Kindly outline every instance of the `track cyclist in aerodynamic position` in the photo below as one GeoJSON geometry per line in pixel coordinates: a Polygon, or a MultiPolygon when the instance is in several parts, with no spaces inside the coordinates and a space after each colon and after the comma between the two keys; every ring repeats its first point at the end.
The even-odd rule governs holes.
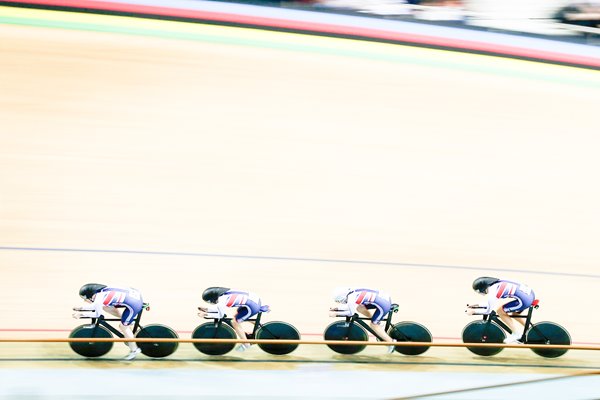
{"type": "MultiPolygon", "coordinates": [[[[339,287],[333,290],[333,300],[341,305],[330,308],[330,317],[337,317],[344,316],[349,317],[353,315],[357,312],[371,319],[370,326],[384,341],[392,343],[396,341],[389,336],[380,324],[383,317],[390,311],[392,302],[390,295],[382,291],[372,289],[362,288],[339,287]],[[370,310],[375,310],[372,314],[370,310]]],[[[391,345],[387,350],[389,354],[393,353],[395,346],[391,345]]]]}
{"type": "Polygon", "coordinates": [[[520,315],[524,310],[529,308],[535,299],[535,295],[532,289],[526,285],[513,281],[490,277],[479,277],[473,281],[472,288],[478,293],[486,296],[487,303],[483,304],[471,304],[467,305],[466,313],[470,315],[477,314],[490,314],[493,310],[497,313],[500,319],[511,329],[512,333],[503,341],[506,343],[519,343],[523,333],[525,321],[521,318],[512,318],[512,316],[520,315]],[[514,324],[516,320],[519,324],[514,324]]]}
{"type": "MultiPolygon", "coordinates": [[[[202,299],[211,305],[207,308],[199,307],[199,316],[206,318],[220,319],[224,317],[228,308],[237,308],[236,314],[231,320],[231,324],[240,339],[247,340],[247,336],[243,328],[242,323],[260,312],[269,312],[269,306],[263,305],[259,296],[254,293],[250,292],[222,287],[210,287],[205,289],[202,295],[202,299]]],[[[242,343],[237,347],[237,351],[244,351],[251,346],[249,343],[242,343]]]]}
{"type": "Polygon", "coordinates": [[[93,283],[89,283],[82,286],[79,291],[80,297],[86,301],[90,305],[82,307],[74,307],[73,318],[97,318],[101,316],[103,311],[121,319],[119,329],[125,337],[133,340],[126,343],[130,350],[129,354],[123,359],[128,360],[133,360],[141,351],[134,340],[134,335],[130,327],[131,324],[143,308],[143,302],[141,294],[138,290],[127,287],[111,287],[101,284],[93,283]]]}

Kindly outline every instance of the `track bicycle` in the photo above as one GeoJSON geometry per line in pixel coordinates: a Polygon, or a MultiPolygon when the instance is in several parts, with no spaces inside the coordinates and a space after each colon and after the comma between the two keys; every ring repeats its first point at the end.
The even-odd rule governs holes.
{"type": "MultiPolygon", "coordinates": [[[[112,338],[114,335],[120,338],[124,338],[123,333],[110,324],[115,321],[121,321],[121,318],[107,318],[101,316],[96,318],[91,318],[91,323],[78,326],[69,335],[70,338],[112,338]]],[[[136,338],[176,339],[178,336],[175,331],[168,327],[160,324],[140,325],[141,317],[144,310],[149,311],[149,303],[144,303],[143,308],[136,317],[134,325],[132,330],[136,338]]],[[[113,346],[114,342],[69,342],[70,346],[76,353],[88,358],[98,357],[102,356],[109,352],[113,346]]],[[[142,353],[148,357],[159,358],[165,357],[175,352],[178,346],[178,342],[138,342],[137,344],[140,348],[142,353]]]]}
{"type": "MultiPolygon", "coordinates": [[[[370,317],[363,317],[356,313],[352,316],[344,317],[346,319],[333,322],[324,330],[324,340],[368,341],[368,331],[380,341],[384,341],[364,320],[371,321],[370,317]]],[[[424,326],[416,322],[406,321],[392,324],[392,317],[393,313],[397,313],[399,308],[398,304],[392,304],[390,310],[385,317],[385,331],[394,339],[399,342],[432,342],[432,336],[429,330],[424,326]]],[[[367,345],[328,345],[327,346],[334,351],[341,354],[354,354],[363,350],[367,345]]],[[[423,353],[428,350],[430,346],[395,346],[395,351],[407,355],[418,355],[423,353]]]]}
{"type": "MultiPolygon", "coordinates": [[[[532,321],[533,310],[539,308],[539,300],[535,299],[529,308],[526,315],[516,315],[511,318],[526,318],[523,334],[519,341],[526,344],[567,345],[571,345],[571,338],[567,330],[563,327],[553,322],[546,321],[533,324],[532,321]]],[[[501,320],[495,311],[490,312],[492,313],[483,316],[482,320],[473,321],[466,325],[462,333],[462,338],[464,343],[502,343],[506,337],[505,332],[512,333],[511,329],[501,320]]],[[[568,350],[566,349],[557,349],[531,348],[533,352],[543,357],[554,358],[564,355],[568,350]]],[[[497,354],[503,350],[503,348],[489,347],[466,347],[472,352],[478,355],[485,356],[492,356],[497,354]]],[[[484,307],[472,307],[475,308],[486,308],[484,307]]]]}
{"type": "MultiPolygon", "coordinates": [[[[261,322],[262,312],[259,312],[256,316],[245,321],[254,323],[254,327],[252,333],[246,335],[248,339],[261,339],[300,340],[300,334],[294,326],[286,322],[280,321],[261,322]]],[[[207,322],[200,325],[192,332],[192,339],[236,339],[237,335],[231,324],[232,319],[225,315],[223,318],[215,319],[211,322],[207,322]]],[[[208,355],[222,355],[231,351],[236,345],[236,343],[194,343],[194,346],[201,352],[208,355]]],[[[275,344],[259,343],[258,347],[268,353],[276,355],[282,355],[289,354],[297,348],[299,344],[275,344]]]]}

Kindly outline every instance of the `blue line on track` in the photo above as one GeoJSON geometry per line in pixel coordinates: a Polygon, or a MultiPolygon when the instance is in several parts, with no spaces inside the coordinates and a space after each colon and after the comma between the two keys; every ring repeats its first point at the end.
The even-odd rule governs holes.
{"type": "Polygon", "coordinates": [[[600,275],[594,274],[590,274],[544,271],[521,269],[495,268],[485,267],[476,267],[453,265],[421,264],[416,264],[397,262],[376,261],[362,260],[329,259],[294,257],[272,256],[242,255],[211,253],[181,252],[155,251],[131,250],[103,249],[50,248],[36,247],[16,247],[0,246],[0,251],[30,251],[63,252],[102,253],[148,255],[173,256],[206,257],[247,259],[266,260],[289,261],[317,262],[391,266],[413,268],[451,269],[519,273],[586,278],[600,279],[600,275]]]}

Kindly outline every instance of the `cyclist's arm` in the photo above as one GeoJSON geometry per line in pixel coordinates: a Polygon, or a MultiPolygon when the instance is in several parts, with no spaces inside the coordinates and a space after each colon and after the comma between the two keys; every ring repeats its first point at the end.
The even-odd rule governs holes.
{"type": "Polygon", "coordinates": [[[346,315],[347,316],[351,316],[357,313],[357,306],[360,305],[356,303],[356,300],[359,294],[359,293],[354,292],[350,294],[349,293],[347,301],[348,311],[346,315]]]}
{"type": "Polygon", "coordinates": [[[218,300],[217,304],[212,304],[208,306],[207,310],[207,314],[205,318],[218,319],[223,318],[226,313],[226,306],[227,296],[220,296],[218,300]]]}
{"type": "Polygon", "coordinates": [[[330,309],[330,316],[334,317],[351,316],[356,313],[356,296],[352,292],[347,298],[346,303],[340,303],[334,308],[330,309]]]}
{"type": "Polygon", "coordinates": [[[472,304],[468,304],[467,307],[468,307],[466,312],[470,315],[483,315],[490,314],[497,300],[493,294],[491,297],[489,293],[486,296],[486,303],[472,304]]]}
{"type": "Polygon", "coordinates": [[[350,310],[347,304],[340,304],[330,311],[334,312],[329,315],[332,316],[339,317],[344,316],[352,316],[353,314],[350,310]]]}
{"type": "Polygon", "coordinates": [[[492,291],[490,290],[488,294],[486,296],[486,303],[480,304],[480,306],[485,308],[482,308],[477,310],[477,314],[490,314],[492,310],[494,310],[498,301],[496,297],[496,290],[492,291]]]}
{"type": "Polygon", "coordinates": [[[103,303],[105,298],[105,294],[101,292],[102,293],[97,293],[93,303],[84,305],[84,306],[79,308],[78,318],[96,318],[102,315],[103,307],[103,303]]]}

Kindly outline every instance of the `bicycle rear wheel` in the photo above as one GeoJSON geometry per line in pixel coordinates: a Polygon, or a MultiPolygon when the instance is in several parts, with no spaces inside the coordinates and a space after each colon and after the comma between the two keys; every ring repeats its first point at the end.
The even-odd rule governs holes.
{"type": "MultiPolygon", "coordinates": [[[[274,321],[263,324],[256,333],[256,339],[271,339],[294,340],[300,340],[300,335],[296,328],[288,323],[280,321],[274,321]]],[[[264,351],[271,354],[280,355],[288,354],[295,350],[298,346],[298,344],[264,344],[262,343],[257,345],[264,351]]]]}
{"type": "MultiPolygon", "coordinates": [[[[178,347],[178,342],[139,342],[138,345],[144,355],[155,358],[160,358],[168,356],[175,352],[178,347]]],[[[156,324],[148,325],[138,331],[135,338],[158,338],[173,339],[178,338],[178,335],[170,328],[164,325],[156,324]]]]}
{"type": "MultiPolygon", "coordinates": [[[[192,334],[192,339],[234,339],[237,337],[235,331],[230,326],[223,324],[216,325],[210,321],[197,327],[192,334]]],[[[194,343],[194,346],[201,352],[208,355],[222,355],[227,353],[235,347],[235,343],[194,343]]]]}
{"type": "MultiPolygon", "coordinates": [[[[406,322],[401,322],[394,325],[390,328],[388,334],[394,339],[400,342],[406,341],[413,342],[432,342],[432,336],[429,330],[424,326],[418,323],[405,321],[406,322]]],[[[402,354],[409,355],[418,355],[427,351],[431,346],[417,346],[413,347],[403,346],[396,346],[395,350],[402,354]]]]}
{"type": "MultiPolygon", "coordinates": [[[[526,344],[571,345],[571,337],[565,328],[555,323],[545,321],[533,325],[527,333],[526,340],[526,344]]],[[[543,357],[550,358],[555,358],[563,355],[569,350],[565,349],[552,349],[532,348],[531,350],[535,353],[543,357]]]]}
{"type": "MultiPolygon", "coordinates": [[[[69,345],[76,353],[85,357],[99,357],[104,355],[110,351],[113,346],[113,342],[70,342],[69,345]]],[[[112,338],[113,336],[109,330],[99,325],[91,325],[82,325],[75,328],[69,335],[70,338],[112,338]]]]}
{"type": "MultiPolygon", "coordinates": [[[[335,321],[327,327],[324,333],[324,340],[336,340],[359,341],[368,341],[368,336],[366,331],[361,326],[354,324],[347,326],[346,321],[335,321]]],[[[334,351],[341,354],[354,354],[364,350],[366,345],[328,345],[327,346],[334,351]]]]}
{"type": "MultiPolygon", "coordinates": [[[[498,326],[492,322],[480,321],[474,321],[470,323],[463,329],[462,338],[464,343],[502,343],[506,337],[504,331],[498,326]]],[[[503,350],[503,348],[487,347],[468,347],[466,348],[477,355],[486,356],[491,356],[497,354],[503,350]]]]}

